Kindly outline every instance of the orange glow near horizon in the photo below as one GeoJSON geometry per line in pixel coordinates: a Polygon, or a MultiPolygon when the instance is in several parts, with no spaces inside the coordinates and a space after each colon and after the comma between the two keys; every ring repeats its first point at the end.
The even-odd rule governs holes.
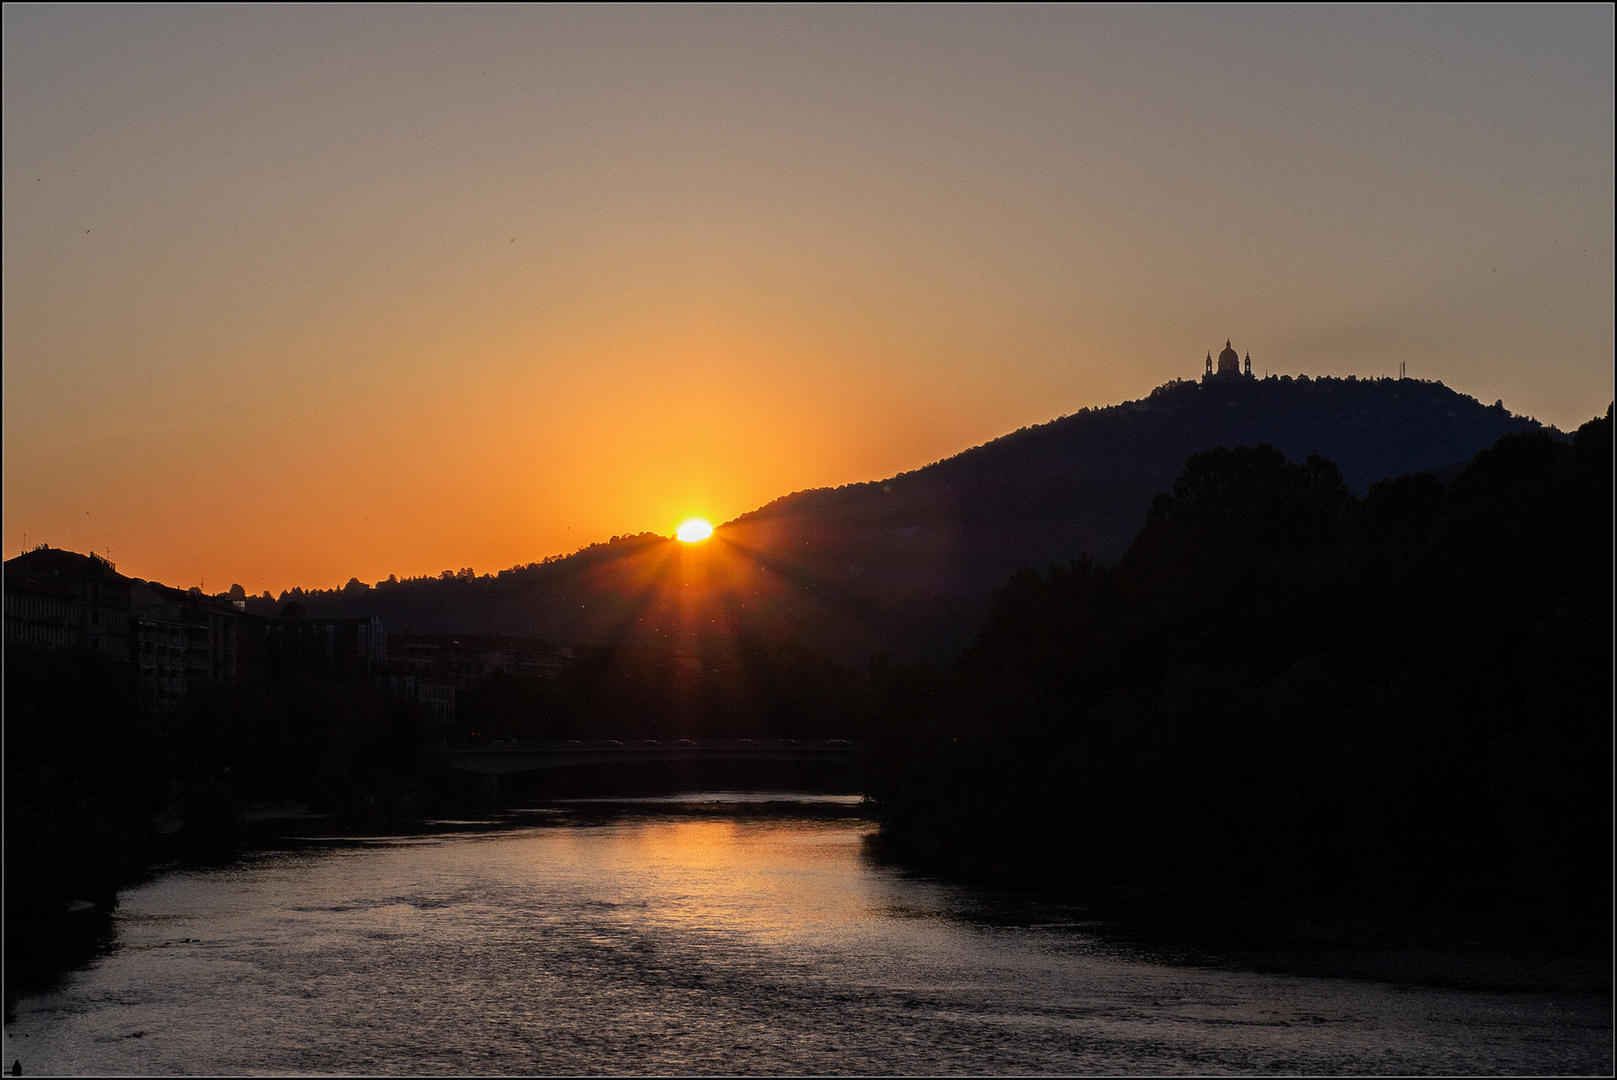
{"type": "Polygon", "coordinates": [[[676,535],[681,542],[688,544],[700,543],[711,537],[713,533],[713,526],[707,520],[700,518],[692,518],[683,522],[678,528],[676,535]]]}
{"type": "MultiPolygon", "coordinates": [[[[591,597],[590,608],[575,631],[580,640],[659,642],[691,656],[706,656],[721,669],[734,673],[747,667],[736,646],[753,630],[772,635],[803,625],[832,627],[835,641],[857,649],[870,642],[869,628],[858,618],[803,589],[800,580],[782,574],[765,554],[780,523],[774,520],[743,522],[715,533],[707,543],[690,545],[671,539],[655,545],[626,545],[621,554],[595,562],[582,572],[582,591],[591,597]]],[[[694,682],[679,692],[696,692],[694,682]]]]}
{"type": "Polygon", "coordinates": [[[237,582],[253,595],[522,566],[701,515],[721,530],[685,561],[712,564],[752,534],[725,524],[792,492],[885,479],[1057,416],[1142,398],[1172,378],[1198,378],[1210,343],[1249,341],[1255,371],[1431,379],[1569,430],[1606,409],[1611,387],[1613,259],[1609,8],[1569,8],[1502,49],[1493,23],[1540,16],[1460,10],[1205,8],[1169,18],[1153,8],[1039,9],[644,9],[179,8],[5,5],[2,544],[8,557],[37,544],[110,555],[122,573],[216,593],[237,582]]]}

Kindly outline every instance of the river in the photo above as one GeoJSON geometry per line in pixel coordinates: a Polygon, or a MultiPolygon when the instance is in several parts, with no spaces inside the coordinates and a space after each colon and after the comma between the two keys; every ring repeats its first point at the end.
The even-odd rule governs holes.
{"type": "Polygon", "coordinates": [[[503,828],[447,823],[431,835],[311,840],[292,850],[256,855],[228,868],[171,872],[122,894],[116,947],[52,992],[24,999],[5,1033],[4,1064],[19,1059],[26,1074],[511,1073],[1610,1073],[1613,1059],[1610,993],[1480,991],[1161,962],[1059,906],[1022,905],[969,888],[910,877],[871,862],[861,845],[874,828],[851,798],[708,795],[604,806],[580,801],[534,812],[503,828]]]}

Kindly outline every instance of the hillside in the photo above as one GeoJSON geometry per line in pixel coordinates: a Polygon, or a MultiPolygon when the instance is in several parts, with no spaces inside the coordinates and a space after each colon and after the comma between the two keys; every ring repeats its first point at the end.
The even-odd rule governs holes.
{"type": "Polygon", "coordinates": [[[1120,889],[1162,909],[1274,923],[1309,912],[1472,918],[1473,932],[1514,920],[1513,936],[1608,953],[1611,939],[1611,756],[1612,413],[1582,425],[1570,445],[1539,431],[1501,438],[1445,486],[1430,474],[1397,477],[1355,501],[1327,463],[1287,461],[1270,448],[1217,449],[1194,456],[1117,563],[1020,572],[999,594],[973,643],[948,673],[891,681],[876,714],[866,794],[879,809],[884,849],[915,869],[1079,891],[1120,889]]]}
{"type": "MultiPolygon", "coordinates": [[[[737,633],[794,637],[849,662],[881,652],[947,657],[963,645],[980,621],[992,593],[1020,566],[1040,568],[1084,555],[1111,562],[1129,545],[1154,495],[1167,491],[1190,455],[1212,447],[1270,443],[1294,461],[1315,452],[1335,462],[1355,495],[1380,478],[1462,464],[1503,435],[1540,425],[1434,382],[1273,377],[1167,383],[1142,400],[1086,411],[1014,433],[912,472],[875,482],[793,493],[721,526],[710,543],[690,548],[650,533],[592,546],[571,556],[479,577],[424,579],[281,596],[304,603],[310,616],[379,615],[391,630],[521,633],[567,643],[654,635],[691,649],[708,648],[737,633]]],[[[272,615],[268,600],[254,605],[272,615]]]]}

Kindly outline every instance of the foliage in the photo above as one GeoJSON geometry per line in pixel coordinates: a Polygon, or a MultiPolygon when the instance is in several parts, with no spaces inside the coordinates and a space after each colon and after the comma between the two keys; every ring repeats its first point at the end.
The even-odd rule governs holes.
{"type": "Polygon", "coordinates": [[[140,878],[155,849],[154,813],[161,807],[166,789],[165,760],[145,714],[140,686],[132,670],[95,651],[50,651],[8,642],[5,659],[5,818],[6,1006],[9,1012],[19,991],[43,984],[59,970],[87,960],[108,928],[91,913],[69,910],[80,900],[105,913],[115,904],[118,889],[140,878]]]}
{"type": "Polygon", "coordinates": [[[1445,486],[1429,473],[1381,482],[1356,501],[1328,461],[1289,462],[1266,445],[1196,454],[1114,568],[1082,560],[1043,574],[1022,570],[999,592],[978,637],[953,668],[893,686],[879,706],[871,791],[882,812],[884,842],[913,861],[966,874],[1066,886],[1150,887],[1206,899],[1258,898],[1290,906],[1534,911],[1570,935],[1608,926],[1611,829],[1611,413],[1582,427],[1570,446],[1538,431],[1505,436],[1445,486]]]}
{"type": "Polygon", "coordinates": [[[698,655],[682,652],[666,642],[640,640],[580,649],[575,660],[555,679],[490,673],[460,696],[457,706],[457,726],[481,737],[544,740],[608,738],[808,738],[847,737],[856,734],[860,680],[821,655],[790,639],[776,642],[745,635],[727,643],[724,649],[698,655]]]}
{"type": "Polygon", "coordinates": [[[230,799],[237,807],[258,803],[307,803],[313,812],[336,815],[338,826],[403,819],[454,807],[454,786],[438,752],[442,735],[422,708],[363,683],[340,683],[306,673],[286,672],[264,692],[217,684],[198,688],[187,695],[172,718],[173,742],[184,764],[187,782],[210,818],[218,815],[230,799]]]}
{"type": "Polygon", "coordinates": [[[211,863],[235,857],[245,840],[242,810],[254,803],[307,803],[313,810],[334,815],[331,827],[397,820],[455,808],[460,795],[438,750],[441,733],[419,708],[366,685],[343,685],[299,667],[297,652],[283,658],[270,691],[207,684],[189,692],[170,717],[149,712],[134,668],[93,652],[40,650],[9,642],[6,648],[5,800],[6,1001],[9,1010],[19,992],[43,985],[58,973],[88,960],[111,927],[104,916],[115,907],[119,889],[139,880],[159,857],[211,863]],[[180,826],[166,852],[156,824],[164,813],[178,815],[180,826]]]}

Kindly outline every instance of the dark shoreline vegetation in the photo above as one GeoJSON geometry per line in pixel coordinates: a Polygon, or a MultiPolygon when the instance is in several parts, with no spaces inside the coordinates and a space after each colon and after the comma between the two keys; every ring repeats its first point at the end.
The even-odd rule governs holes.
{"type": "MultiPolygon", "coordinates": [[[[877,659],[858,674],[793,641],[736,640],[730,667],[695,669],[664,642],[587,648],[555,679],[490,676],[466,694],[454,738],[867,738],[863,787],[882,827],[872,852],[919,872],[1081,899],[1106,917],[1234,942],[1415,942],[1425,935],[1590,955],[1611,947],[1612,423],[1610,410],[1564,443],[1539,430],[1505,436],[1445,485],[1429,472],[1381,482],[1355,500],[1329,461],[1290,462],[1268,446],[1198,453],[1115,566],[1082,560],[1041,573],[1023,569],[999,592],[973,644],[951,665],[877,659]]],[[[203,687],[166,717],[151,710],[131,669],[97,654],[6,645],[5,1003],[88,960],[109,938],[118,891],[164,865],[225,861],[288,825],[251,822],[249,807],[305,805],[324,831],[389,828],[476,811],[480,793],[448,770],[439,749],[446,735],[422,709],[365,684],[337,683],[300,639],[298,605],[284,607],[264,690],[203,687]]],[[[552,778],[517,795],[623,794],[601,775],[552,778]]],[[[637,790],[770,779],[722,773],[633,777],[637,790]]]]}
{"type": "Polygon", "coordinates": [[[1565,445],[1538,431],[1504,437],[1445,486],[1428,473],[1388,480],[1353,500],[1330,462],[1289,463],[1267,446],[1197,454],[1116,567],[1080,561],[1041,574],[1024,570],[999,594],[977,639],[952,669],[916,667],[887,676],[877,717],[868,792],[880,810],[883,849],[901,862],[979,881],[1086,894],[1183,922],[1259,928],[1301,917],[1377,915],[1410,926],[1448,922],[1497,941],[1581,950],[1609,950],[1611,929],[1612,450],[1610,410],[1565,445]]]}
{"type": "Polygon", "coordinates": [[[267,694],[214,684],[193,692],[167,717],[151,708],[132,667],[87,650],[44,650],[7,642],[5,677],[5,997],[8,1016],[20,994],[44,988],[62,973],[86,962],[110,940],[117,890],[145,879],[159,867],[227,862],[263,835],[244,812],[257,804],[304,804],[338,829],[450,812],[463,804],[438,749],[442,737],[421,709],[365,685],[337,685],[283,657],[267,694]]]}

